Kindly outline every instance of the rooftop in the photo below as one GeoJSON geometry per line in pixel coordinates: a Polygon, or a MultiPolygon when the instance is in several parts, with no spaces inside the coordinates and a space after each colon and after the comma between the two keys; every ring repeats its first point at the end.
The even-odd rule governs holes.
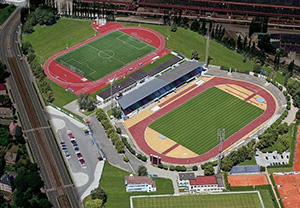
{"type": "Polygon", "coordinates": [[[156,77],[142,85],[138,88],[124,95],[118,101],[122,108],[123,109],[125,109],[129,107],[135,103],[148,96],[165,86],[169,84],[190,72],[198,67],[202,67],[204,63],[197,62],[193,61],[186,61],[186,62],[165,73],[158,77],[156,77]]]}
{"type": "Polygon", "coordinates": [[[195,179],[195,174],[193,173],[180,173],[178,174],[179,176],[179,180],[188,180],[195,179]]]}
{"type": "Polygon", "coordinates": [[[129,176],[125,176],[125,181],[127,181],[127,185],[130,184],[144,184],[153,185],[151,186],[156,187],[156,185],[155,181],[151,180],[153,179],[147,176],[135,176],[131,175],[129,176]]]}
{"type": "Polygon", "coordinates": [[[0,83],[0,90],[6,90],[6,87],[4,83],[0,83]]]}
{"type": "Polygon", "coordinates": [[[196,179],[194,179],[190,180],[190,185],[208,185],[217,184],[216,176],[197,176],[196,179]]]}
{"type": "Polygon", "coordinates": [[[10,152],[6,152],[5,157],[4,157],[7,162],[16,162],[17,156],[17,154],[15,153],[10,152]]]}
{"type": "Polygon", "coordinates": [[[0,178],[0,183],[3,184],[10,186],[14,185],[12,183],[12,181],[14,177],[11,175],[7,173],[4,173],[0,178]]]}

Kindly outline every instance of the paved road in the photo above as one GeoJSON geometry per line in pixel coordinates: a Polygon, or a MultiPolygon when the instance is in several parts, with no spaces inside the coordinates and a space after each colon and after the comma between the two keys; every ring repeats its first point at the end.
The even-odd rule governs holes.
{"type": "MultiPolygon", "coordinates": [[[[32,130],[31,119],[32,119],[28,113],[28,106],[24,105],[21,95],[17,87],[16,78],[12,74],[7,82],[11,86],[11,90],[15,103],[17,110],[18,108],[19,115],[23,128],[26,132],[29,144],[35,160],[40,168],[41,176],[44,182],[47,195],[48,195],[49,199],[54,207],[60,207],[57,197],[60,195],[63,196],[67,196],[72,207],[81,207],[72,181],[57,147],[54,136],[44,113],[43,108],[34,88],[32,80],[30,70],[25,62],[26,61],[20,61],[17,57],[17,63],[20,69],[22,79],[26,86],[33,107],[37,118],[41,128],[37,130],[32,130]],[[51,158],[44,157],[37,140],[37,135],[41,135],[46,145],[46,149],[52,152],[51,158]],[[56,168],[52,169],[58,174],[60,182],[62,180],[63,186],[58,190],[53,181],[53,172],[49,170],[49,166],[45,165],[50,163],[56,168]],[[64,193],[58,192],[60,190],[64,193]]],[[[7,64],[7,58],[12,56],[16,57],[20,56],[20,54],[17,43],[18,39],[18,34],[20,23],[20,11],[18,7],[8,20],[8,23],[4,26],[0,32],[0,45],[1,47],[0,56],[3,63],[7,64]]]]}

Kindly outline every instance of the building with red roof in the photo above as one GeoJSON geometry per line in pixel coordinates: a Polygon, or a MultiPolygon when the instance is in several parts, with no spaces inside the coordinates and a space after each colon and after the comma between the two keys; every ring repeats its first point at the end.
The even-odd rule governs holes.
{"type": "Polygon", "coordinates": [[[130,176],[125,176],[125,181],[126,191],[129,192],[138,191],[151,192],[155,192],[156,190],[156,182],[152,180],[153,179],[147,176],[138,176],[128,175],[130,176]]]}
{"type": "Polygon", "coordinates": [[[0,83],[0,95],[6,95],[7,93],[6,87],[4,83],[0,83]]]}
{"type": "Polygon", "coordinates": [[[189,180],[189,184],[188,189],[190,193],[203,192],[218,192],[223,191],[225,187],[224,186],[222,180],[222,178],[220,182],[215,175],[211,176],[198,176],[194,179],[189,180]]]}

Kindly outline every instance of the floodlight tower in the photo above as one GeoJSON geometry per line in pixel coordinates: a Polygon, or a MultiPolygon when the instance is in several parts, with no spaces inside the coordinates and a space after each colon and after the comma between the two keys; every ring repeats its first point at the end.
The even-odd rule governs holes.
{"type": "Polygon", "coordinates": [[[208,68],[208,64],[209,52],[209,46],[210,34],[208,31],[206,38],[206,56],[205,60],[206,68],[208,68]]]}
{"type": "Polygon", "coordinates": [[[219,147],[218,164],[217,172],[219,173],[220,172],[220,168],[222,155],[221,156],[222,150],[222,144],[225,139],[225,129],[218,129],[218,134],[217,132],[218,137],[219,147]]]}
{"type": "Polygon", "coordinates": [[[111,110],[113,107],[113,95],[112,88],[114,83],[116,79],[116,75],[113,75],[115,76],[111,79],[109,79],[110,87],[111,101],[111,110]]]}

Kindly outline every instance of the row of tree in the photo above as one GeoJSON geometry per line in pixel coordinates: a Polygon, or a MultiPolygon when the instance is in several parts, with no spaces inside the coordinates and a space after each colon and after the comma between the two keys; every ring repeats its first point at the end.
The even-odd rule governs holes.
{"type": "Polygon", "coordinates": [[[37,59],[34,53],[35,52],[30,42],[27,41],[22,44],[21,50],[23,54],[27,56],[27,60],[33,73],[33,75],[37,78],[37,82],[40,87],[40,91],[45,99],[47,100],[45,101],[52,103],[54,100],[54,96],[53,91],[50,85],[49,81],[46,80],[46,76],[44,72],[44,70],[42,66],[37,59]]]}

